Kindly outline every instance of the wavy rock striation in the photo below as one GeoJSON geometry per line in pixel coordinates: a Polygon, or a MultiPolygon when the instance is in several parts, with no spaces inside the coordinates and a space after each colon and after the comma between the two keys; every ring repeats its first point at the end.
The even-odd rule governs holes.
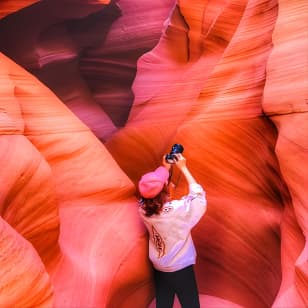
{"type": "Polygon", "coordinates": [[[264,92],[263,109],[278,129],[278,137],[275,149],[282,175],[287,184],[291,200],[284,209],[284,217],[281,228],[282,232],[282,281],[279,293],[273,307],[281,307],[285,306],[304,307],[308,305],[308,265],[307,261],[308,251],[307,241],[308,231],[308,222],[307,218],[308,206],[308,193],[307,189],[308,177],[306,170],[308,169],[307,153],[308,145],[308,86],[307,37],[305,33],[307,26],[307,3],[300,1],[293,3],[281,0],[279,8],[279,14],[273,34],[274,49],[269,58],[267,73],[266,86],[264,92]]]}
{"type": "MultiPolygon", "coordinates": [[[[183,144],[190,169],[207,191],[209,210],[193,232],[198,254],[196,269],[202,307],[299,308],[308,306],[307,219],[307,84],[307,38],[305,34],[308,7],[305,1],[274,1],[256,0],[216,1],[186,0],[157,2],[132,0],[110,1],[45,1],[8,2],[0,3],[0,68],[0,165],[0,229],[0,306],[29,307],[137,307],[155,307],[151,268],[147,256],[146,233],[138,217],[135,185],[141,175],[159,164],[162,156],[175,141],[183,144]]],[[[185,183],[175,169],[172,180],[177,184],[175,194],[180,197],[185,192],[185,183]]]]}

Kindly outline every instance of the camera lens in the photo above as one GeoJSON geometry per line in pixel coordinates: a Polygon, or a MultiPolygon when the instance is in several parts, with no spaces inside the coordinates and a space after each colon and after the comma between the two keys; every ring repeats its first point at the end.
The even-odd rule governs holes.
{"type": "Polygon", "coordinates": [[[183,153],[184,149],[184,147],[180,144],[175,144],[172,146],[171,153],[174,154],[183,153]]]}
{"type": "Polygon", "coordinates": [[[166,154],[165,158],[166,162],[170,164],[174,164],[177,160],[177,158],[175,154],[183,153],[184,149],[184,147],[180,144],[173,144],[172,148],[169,154],[166,154]]]}

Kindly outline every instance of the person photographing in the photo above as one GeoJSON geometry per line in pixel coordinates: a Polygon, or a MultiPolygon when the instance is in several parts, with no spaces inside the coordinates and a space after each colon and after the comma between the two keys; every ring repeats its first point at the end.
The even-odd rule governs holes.
{"type": "Polygon", "coordinates": [[[196,308],[200,307],[198,290],[194,270],[194,265],[196,262],[196,252],[192,238],[191,233],[192,228],[197,224],[206,211],[207,207],[206,194],[203,188],[193,177],[186,164],[186,158],[180,153],[170,151],[170,154],[164,155],[162,165],[153,171],[143,175],[138,183],[138,189],[141,197],[140,200],[139,213],[149,234],[149,257],[153,265],[154,273],[154,279],[156,294],[156,308],[172,308],[176,294],[183,308],[196,308]],[[171,177],[170,172],[171,166],[178,168],[186,180],[188,194],[179,199],[172,199],[170,196],[171,177]]]}

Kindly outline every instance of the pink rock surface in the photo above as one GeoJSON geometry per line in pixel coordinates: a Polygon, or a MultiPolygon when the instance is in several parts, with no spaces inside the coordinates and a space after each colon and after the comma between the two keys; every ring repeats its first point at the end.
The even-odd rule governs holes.
{"type": "Polygon", "coordinates": [[[1,249],[0,260],[1,267],[0,271],[1,275],[0,284],[0,299],[1,307],[47,307],[52,305],[53,294],[52,293],[52,285],[49,276],[46,271],[45,267],[37,252],[29,242],[17,232],[4,220],[0,217],[0,245],[1,249]]]}
{"type": "Polygon", "coordinates": [[[273,307],[281,307],[285,306],[304,307],[308,305],[308,248],[307,244],[308,228],[308,193],[307,189],[308,177],[307,171],[308,167],[307,153],[308,143],[308,62],[304,60],[307,54],[307,38],[305,34],[307,23],[307,15],[302,14],[302,8],[308,5],[304,0],[293,3],[281,0],[279,8],[279,14],[273,34],[273,51],[269,58],[263,105],[264,110],[278,129],[278,137],[275,149],[282,175],[287,184],[291,199],[291,204],[284,209],[284,218],[282,222],[282,283],[273,307]]]}
{"type": "MultiPolygon", "coordinates": [[[[1,140],[6,146],[1,153],[1,162],[6,162],[7,172],[1,174],[4,183],[12,183],[11,191],[2,184],[1,190],[10,192],[11,198],[6,199],[4,194],[2,215],[16,230],[34,245],[45,264],[51,278],[54,291],[53,302],[56,307],[95,307],[100,306],[117,307],[127,298],[133,302],[137,300],[147,302],[151,292],[149,284],[149,266],[145,249],[145,234],[137,215],[137,203],[134,197],[134,185],[118,166],[104,147],[88,128],[77,119],[57,98],[54,94],[31,75],[2,55],[1,60],[8,70],[3,75],[14,87],[7,86],[6,94],[7,98],[12,98],[9,106],[2,104],[2,111],[5,115],[1,140]],[[10,114],[13,104],[24,120],[23,129],[17,130],[10,114]],[[20,171],[21,167],[13,159],[14,150],[22,156],[16,156],[22,166],[24,162],[27,173],[20,171]],[[43,254],[47,250],[53,261],[50,266],[43,254]],[[56,196],[56,203],[48,204],[48,193],[52,196],[56,196]],[[33,168],[37,172],[36,180],[31,172],[33,168]],[[42,237],[36,247],[36,237],[42,237]],[[60,255],[56,254],[59,241],[60,255]],[[39,165],[44,161],[45,169],[39,165]],[[75,292],[80,288],[84,292],[75,292]],[[16,140],[23,140],[16,145],[16,140]],[[23,190],[28,195],[23,197],[23,190]],[[60,225],[59,238],[57,231],[60,225]],[[53,232],[46,233],[50,228],[53,232]],[[35,183],[41,185],[36,188],[35,183]],[[26,198],[27,204],[22,200],[26,198]]],[[[11,263],[5,263],[1,270],[5,273],[11,263]]],[[[12,283],[11,288],[18,290],[19,286],[12,283]]],[[[15,301],[17,306],[24,302],[15,301]]],[[[25,266],[25,274],[30,274],[25,266]]]]}
{"type": "MultiPolygon", "coordinates": [[[[35,306],[80,307],[151,307],[155,305],[150,263],[147,258],[147,241],[145,231],[138,217],[134,185],[143,173],[155,167],[174,142],[183,143],[190,168],[208,193],[208,213],[193,231],[198,254],[196,269],[202,307],[297,308],[308,306],[307,185],[307,69],[307,39],[305,35],[307,5],[306,1],[215,1],[187,0],[154,2],[146,1],[65,1],[42,1],[29,7],[20,2],[20,8],[27,7],[12,15],[12,0],[0,4],[0,35],[6,39],[0,42],[0,149],[0,211],[0,306],[31,307],[35,306]]],[[[185,182],[175,171],[176,196],[185,194],[185,182]]]]}

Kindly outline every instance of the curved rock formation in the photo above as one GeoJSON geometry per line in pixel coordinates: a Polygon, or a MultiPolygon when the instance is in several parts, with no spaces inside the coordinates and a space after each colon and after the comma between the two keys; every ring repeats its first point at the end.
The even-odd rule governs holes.
{"type": "Polygon", "coordinates": [[[307,260],[308,252],[307,238],[308,234],[308,222],[307,218],[308,208],[308,193],[307,189],[308,177],[306,170],[308,170],[307,152],[308,146],[308,63],[303,59],[307,59],[307,37],[305,33],[307,26],[307,4],[304,0],[293,3],[282,1],[279,7],[279,13],[273,37],[274,48],[269,58],[267,73],[266,86],[264,92],[263,109],[278,129],[278,137],[275,149],[282,175],[287,184],[291,198],[284,210],[284,218],[281,225],[282,235],[282,283],[273,307],[293,306],[300,307],[308,305],[308,264],[307,260]],[[301,10],[306,7],[306,14],[301,10]],[[288,31],[285,30],[285,25],[288,25],[288,31]]]}
{"type": "Polygon", "coordinates": [[[17,232],[4,220],[0,218],[0,244],[1,250],[0,261],[1,267],[0,292],[0,301],[1,307],[47,307],[52,305],[53,300],[52,291],[52,287],[49,276],[37,252],[30,243],[17,232]]]}
{"type": "MultiPolygon", "coordinates": [[[[14,87],[7,87],[6,97],[11,98],[9,106],[2,104],[2,111],[6,116],[6,125],[2,132],[1,140],[6,147],[1,147],[1,161],[7,165],[7,171],[1,174],[2,191],[8,191],[3,200],[2,216],[26,239],[31,242],[44,262],[51,278],[54,291],[53,300],[56,307],[70,307],[74,306],[87,307],[100,306],[117,307],[126,297],[133,301],[147,301],[151,293],[149,282],[149,265],[146,257],[145,244],[145,234],[137,215],[137,203],[134,197],[134,185],[115,163],[112,157],[94,135],[52,93],[35,78],[2,55],[2,62],[8,66],[7,74],[2,74],[14,87]],[[14,129],[14,114],[13,105],[20,110],[24,122],[23,130],[14,129]],[[56,232],[60,223],[60,235],[56,232]],[[61,254],[58,253],[58,240],[61,254]],[[48,251],[50,258],[44,256],[48,251]]],[[[7,292],[18,292],[19,286],[15,278],[7,292]]],[[[23,301],[15,301],[14,306],[23,307],[28,297],[23,294],[23,301]]],[[[12,265],[6,261],[0,269],[5,274],[12,265]]],[[[30,275],[32,270],[23,267],[24,275],[30,275]]],[[[27,295],[32,298],[36,293],[35,289],[27,295]]]]}
{"type": "MultiPolygon", "coordinates": [[[[202,307],[294,308],[308,306],[307,185],[307,76],[305,24],[308,6],[304,1],[216,1],[186,0],[157,2],[132,0],[110,1],[47,1],[23,1],[17,6],[10,0],[0,5],[0,68],[0,157],[1,225],[0,248],[4,253],[0,258],[0,306],[31,307],[35,306],[84,307],[154,307],[155,303],[150,263],[147,258],[147,244],[146,233],[138,217],[135,184],[143,173],[155,167],[174,142],[183,143],[190,168],[208,193],[208,213],[193,231],[198,254],[196,269],[202,307]]],[[[179,197],[186,191],[183,180],[175,170],[173,180],[177,185],[175,193],[179,197]]]]}

